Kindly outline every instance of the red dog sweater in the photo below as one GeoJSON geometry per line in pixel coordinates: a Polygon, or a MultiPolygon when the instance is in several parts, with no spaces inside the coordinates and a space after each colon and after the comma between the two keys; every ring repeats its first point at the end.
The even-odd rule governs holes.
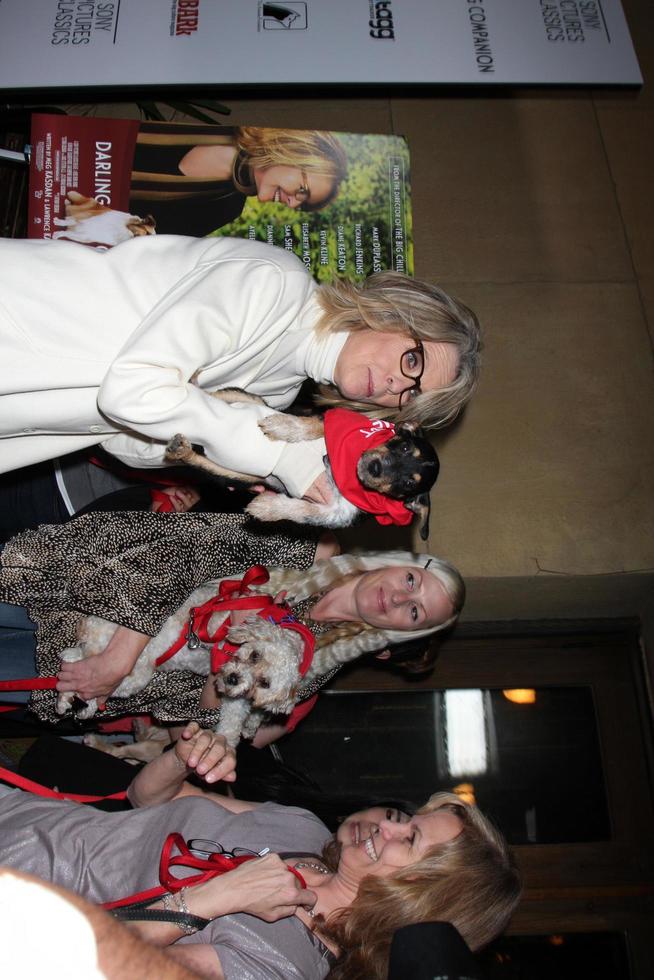
{"type": "Polygon", "coordinates": [[[357,476],[356,470],[359,459],[365,450],[376,447],[386,442],[395,435],[395,427],[393,423],[379,419],[370,419],[354,411],[345,409],[331,409],[326,412],[324,418],[324,433],[327,451],[335,483],[345,498],[360,509],[375,516],[376,520],[383,525],[409,525],[414,515],[402,502],[364,488],[357,476]]]}

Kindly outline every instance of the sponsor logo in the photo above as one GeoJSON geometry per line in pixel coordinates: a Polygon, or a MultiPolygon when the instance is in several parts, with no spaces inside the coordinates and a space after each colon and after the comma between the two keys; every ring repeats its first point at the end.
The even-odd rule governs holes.
{"type": "Polygon", "coordinates": [[[307,2],[260,2],[258,8],[258,30],[275,31],[307,30],[307,2]]]}
{"type": "Polygon", "coordinates": [[[171,13],[170,36],[190,36],[198,31],[200,0],[173,0],[171,13]]]}
{"type": "Polygon", "coordinates": [[[369,19],[370,35],[373,39],[388,40],[395,40],[395,31],[391,6],[391,0],[370,0],[369,7],[370,21],[369,19]]]}

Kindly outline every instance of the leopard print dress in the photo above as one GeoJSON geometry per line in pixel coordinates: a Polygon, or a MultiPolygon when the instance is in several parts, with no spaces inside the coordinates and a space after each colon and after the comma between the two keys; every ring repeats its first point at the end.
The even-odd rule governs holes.
{"type": "MultiPolygon", "coordinates": [[[[41,677],[58,673],[60,651],[76,643],[77,624],[81,615],[94,614],[124,626],[153,636],[193,590],[206,581],[233,575],[239,578],[253,563],[302,569],[311,567],[320,530],[285,523],[261,524],[242,514],[171,514],[134,512],[90,514],[62,525],[47,525],[19,534],[7,544],[0,558],[0,600],[25,606],[36,625],[36,662],[41,677]]],[[[102,719],[148,712],[164,723],[194,719],[204,726],[213,726],[219,720],[219,709],[200,709],[199,700],[205,678],[187,671],[157,672],[147,688],[128,699],[108,698],[102,719]]],[[[51,722],[61,720],[55,711],[56,692],[38,691],[32,694],[30,706],[41,720],[51,722]]]]}

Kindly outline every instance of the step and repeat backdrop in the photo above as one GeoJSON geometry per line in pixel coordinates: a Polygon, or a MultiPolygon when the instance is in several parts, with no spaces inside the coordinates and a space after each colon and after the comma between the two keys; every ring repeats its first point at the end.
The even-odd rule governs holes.
{"type": "Polygon", "coordinates": [[[268,3],[261,0],[0,0],[0,89],[193,85],[374,84],[585,84],[638,85],[642,80],[619,0],[308,0],[268,3]]]}

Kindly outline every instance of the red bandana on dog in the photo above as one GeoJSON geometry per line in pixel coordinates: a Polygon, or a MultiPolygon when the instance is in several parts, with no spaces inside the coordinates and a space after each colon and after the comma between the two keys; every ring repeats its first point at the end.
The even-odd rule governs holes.
{"type": "Polygon", "coordinates": [[[375,516],[376,520],[383,525],[409,525],[414,515],[402,502],[364,488],[357,476],[356,470],[359,459],[366,449],[374,448],[386,442],[396,434],[393,423],[378,419],[369,419],[354,411],[343,409],[330,409],[324,415],[324,434],[329,461],[336,484],[345,498],[360,509],[375,516]]]}

